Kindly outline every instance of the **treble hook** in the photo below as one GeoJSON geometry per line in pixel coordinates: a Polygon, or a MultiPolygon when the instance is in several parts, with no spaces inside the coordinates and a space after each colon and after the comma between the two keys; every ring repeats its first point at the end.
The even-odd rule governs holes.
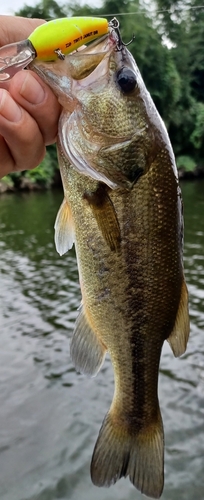
{"type": "Polygon", "coordinates": [[[116,33],[118,40],[117,47],[117,51],[121,51],[125,45],[126,47],[132,43],[135,38],[135,37],[134,33],[132,38],[128,43],[124,43],[121,36],[119,28],[119,21],[114,17],[109,23],[109,27],[113,29],[116,33]]]}

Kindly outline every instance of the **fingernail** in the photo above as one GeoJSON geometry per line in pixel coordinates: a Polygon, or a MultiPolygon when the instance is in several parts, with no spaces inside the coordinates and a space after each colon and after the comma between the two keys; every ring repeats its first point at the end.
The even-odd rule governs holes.
{"type": "Polygon", "coordinates": [[[23,83],[20,91],[20,95],[25,99],[32,104],[39,104],[44,100],[45,94],[43,87],[40,84],[34,77],[29,74],[31,73],[27,73],[26,77],[23,83]]]}
{"type": "Polygon", "coordinates": [[[21,108],[18,105],[11,97],[6,90],[2,89],[0,89],[0,113],[3,117],[9,121],[13,122],[17,122],[21,120],[22,114],[21,108]]]}

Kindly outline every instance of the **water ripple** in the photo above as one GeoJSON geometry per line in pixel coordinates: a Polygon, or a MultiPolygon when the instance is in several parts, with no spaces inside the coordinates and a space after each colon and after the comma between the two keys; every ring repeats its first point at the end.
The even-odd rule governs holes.
{"type": "MultiPolygon", "coordinates": [[[[0,346],[0,500],[96,500],[135,500],[143,498],[127,480],[122,480],[109,490],[95,488],[91,483],[89,469],[93,448],[102,421],[110,405],[114,389],[113,372],[108,355],[102,369],[96,379],[90,379],[76,373],[71,362],[69,352],[70,339],[81,298],[76,261],[74,251],[60,258],[55,251],[53,240],[53,227],[56,214],[61,201],[61,193],[33,193],[20,195],[4,196],[0,199],[0,245],[1,249],[0,316],[1,325],[0,346]]],[[[165,489],[161,500],[191,500],[203,498],[204,484],[203,476],[204,426],[204,349],[203,340],[204,318],[204,251],[203,184],[183,185],[185,213],[185,267],[190,299],[191,333],[187,351],[179,360],[174,357],[168,344],[164,343],[159,383],[159,394],[165,429],[166,451],[166,470],[165,489]]]]}

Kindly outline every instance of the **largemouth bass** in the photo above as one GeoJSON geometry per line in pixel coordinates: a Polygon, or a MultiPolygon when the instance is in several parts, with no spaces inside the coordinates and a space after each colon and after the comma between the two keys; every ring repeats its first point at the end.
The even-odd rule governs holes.
{"type": "Polygon", "coordinates": [[[55,232],[56,247],[62,255],[75,243],[82,295],[82,304],[71,343],[71,354],[76,370],[95,377],[103,362],[106,352],[109,352],[114,370],[115,386],[113,401],[101,427],[94,451],[91,466],[91,475],[93,483],[98,486],[110,486],[123,476],[129,476],[131,482],[143,493],[150,497],[159,498],[163,489],[164,433],[157,392],[159,364],[163,342],[167,339],[176,357],[185,352],[189,333],[188,295],[184,277],[182,254],[183,227],[182,202],[174,156],[165,127],[146,88],[134,59],[120,39],[119,32],[114,32],[81,51],[66,57],[65,61],[32,64],[32,68],[49,84],[58,97],[63,109],[59,123],[58,152],[64,191],[64,199],[56,219],[55,232]]]}

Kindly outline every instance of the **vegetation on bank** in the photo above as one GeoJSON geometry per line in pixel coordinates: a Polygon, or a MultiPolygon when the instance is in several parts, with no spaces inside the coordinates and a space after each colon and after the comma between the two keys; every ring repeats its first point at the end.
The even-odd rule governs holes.
{"type": "MultiPolygon", "coordinates": [[[[199,0],[192,0],[190,4],[188,0],[155,0],[153,9],[151,0],[103,0],[102,7],[97,8],[70,1],[64,5],[60,6],[53,0],[43,0],[34,7],[26,6],[15,14],[27,17],[37,17],[49,20],[53,18],[76,15],[98,15],[111,18],[114,14],[120,21],[122,35],[124,42],[129,42],[134,32],[135,38],[130,47],[132,53],[135,58],[144,79],[146,85],[167,127],[176,157],[178,167],[181,173],[187,172],[187,175],[204,175],[204,8],[201,8],[199,0]]],[[[56,178],[57,161],[55,147],[51,145],[44,160],[35,170],[8,175],[7,182],[17,188],[25,188],[30,186],[45,187],[51,186],[56,178]]]]}

